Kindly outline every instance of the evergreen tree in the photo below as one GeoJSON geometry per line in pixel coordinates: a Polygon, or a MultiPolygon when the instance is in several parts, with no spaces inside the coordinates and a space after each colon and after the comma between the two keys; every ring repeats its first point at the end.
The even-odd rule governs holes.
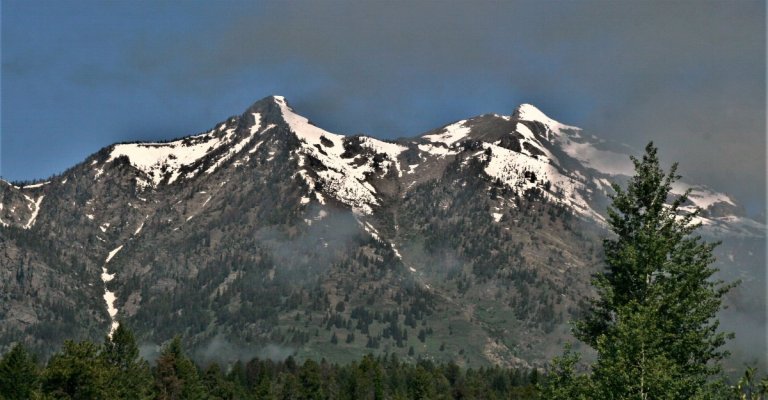
{"type": "Polygon", "coordinates": [[[711,278],[716,271],[711,265],[714,261],[713,250],[718,243],[707,243],[694,233],[699,224],[693,223],[701,210],[683,210],[691,190],[676,198],[671,193],[672,184],[679,179],[676,163],[667,174],[660,168],[656,148],[650,142],[641,161],[632,157],[636,175],[629,180],[626,189],[613,184],[612,204],[608,211],[608,223],[615,236],[604,241],[606,270],[596,275],[593,281],[598,297],[592,300],[586,317],[576,325],[575,336],[598,351],[598,360],[592,368],[593,398],[644,399],[648,398],[687,399],[701,397],[715,391],[710,378],[721,372],[720,360],[728,354],[720,349],[728,336],[717,331],[718,325],[716,314],[721,306],[722,297],[732,286],[711,278]]]}
{"type": "Polygon", "coordinates": [[[410,373],[408,384],[409,398],[416,399],[431,399],[435,397],[434,377],[419,364],[411,374],[410,373]]]}
{"type": "Polygon", "coordinates": [[[281,373],[278,380],[281,383],[280,388],[280,399],[285,400],[296,400],[301,399],[302,394],[301,385],[298,378],[295,374],[291,373],[281,373]]]}
{"type": "MultiPolygon", "coordinates": [[[[234,399],[238,398],[237,387],[234,383],[226,379],[218,363],[212,363],[205,371],[203,375],[203,384],[208,397],[214,399],[234,399]]],[[[239,397],[243,397],[241,393],[239,397]]]]}
{"type": "Polygon", "coordinates": [[[352,398],[361,399],[361,398],[370,399],[384,399],[383,374],[383,370],[377,360],[371,354],[367,354],[358,365],[352,364],[353,371],[354,389],[352,398]]]}
{"type": "Polygon", "coordinates": [[[111,372],[99,354],[99,346],[89,341],[78,342],[66,341],[62,352],[56,354],[50,359],[42,377],[42,387],[44,394],[51,398],[58,399],[94,399],[115,398],[109,385],[111,372]]]}
{"type": "Polygon", "coordinates": [[[319,366],[314,360],[306,360],[301,368],[299,372],[299,378],[302,390],[301,399],[314,400],[321,400],[327,398],[323,392],[319,366]]]}
{"type": "Polygon", "coordinates": [[[200,399],[204,398],[204,389],[199,379],[199,376],[195,364],[183,353],[180,336],[176,336],[162,351],[160,356],[157,361],[155,373],[155,384],[158,400],[172,400],[183,399],[187,400],[200,399]]]}
{"type": "MultiPolygon", "coordinates": [[[[536,378],[526,370],[512,370],[496,367],[464,371],[456,364],[442,365],[421,359],[416,365],[399,361],[394,353],[381,359],[368,354],[358,362],[342,365],[306,360],[300,365],[291,357],[283,361],[253,359],[244,365],[238,361],[226,376],[218,364],[210,364],[202,375],[198,376],[199,369],[182,353],[178,336],[164,348],[154,370],[157,387],[156,399],[297,399],[341,399],[447,399],[451,398],[482,399],[538,399],[532,384],[536,378]]],[[[128,330],[118,331],[102,347],[88,341],[79,343],[67,342],[62,351],[54,356],[40,375],[41,386],[36,384],[37,371],[31,357],[20,346],[6,354],[0,361],[0,399],[140,399],[152,396],[138,384],[131,389],[125,389],[126,382],[142,382],[136,375],[144,376],[143,361],[139,359],[133,338],[128,330]],[[9,379],[16,379],[11,385],[9,379]]],[[[740,392],[757,394],[757,388],[749,378],[738,384],[740,392]]]]}
{"type": "Polygon", "coordinates": [[[110,379],[116,397],[122,399],[149,399],[153,397],[152,388],[152,376],[148,362],[140,358],[138,347],[132,332],[120,324],[111,337],[107,337],[105,341],[102,356],[107,365],[111,367],[112,375],[110,379]]]}
{"type": "Polygon", "coordinates": [[[570,344],[566,344],[564,356],[554,358],[549,365],[550,369],[546,380],[541,386],[541,390],[540,394],[542,399],[563,400],[585,400],[589,398],[590,381],[586,375],[576,375],[576,365],[580,359],[579,354],[572,351],[570,344]]]}
{"type": "Polygon", "coordinates": [[[0,399],[13,400],[24,400],[32,398],[38,387],[39,375],[38,369],[34,359],[21,344],[16,344],[9,352],[5,354],[0,362],[0,399]]]}

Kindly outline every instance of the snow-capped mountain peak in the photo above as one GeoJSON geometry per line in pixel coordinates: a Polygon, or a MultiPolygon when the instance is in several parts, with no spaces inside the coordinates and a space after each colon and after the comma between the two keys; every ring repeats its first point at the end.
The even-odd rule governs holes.
{"type": "MultiPolygon", "coordinates": [[[[320,203],[326,202],[323,194],[314,188],[322,187],[324,192],[344,204],[348,205],[357,213],[370,214],[375,206],[380,204],[379,195],[369,179],[375,175],[385,175],[391,170],[400,175],[399,155],[407,149],[403,146],[364,136],[348,137],[326,131],[311,124],[308,119],[296,113],[280,95],[273,98],[280,108],[281,115],[290,131],[304,144],[294,151],[300,169],[298,173],[302,178],[320,203]],[[310,168],[310,164],[317,166],[310,168]]],[[[304,203],[310,200],[306,197],[304,203]]]]}
{"type": "Polygon", "coordinates": [[[323,145],[323,138],[329,141],[334,145],[327,146],[336,153],[343,153],[343,140],[344,136],[328,132],[310,123],[308,119],[294,112],[283,96],[273,96],[274,101],[280,108],[280,112],[283,119],[291,130],[299,139],[304,140],[308,143],[314,145],[314,144],[323,145]]]}
{"type": "MultiPolygon", "coordinates": [[[[478,302],[495,307],[526,330],[513,333],[533,341],[514,343],[539,355],[543,338],[551,338],[539,316],[566,313],[577,305],[596,256],[597,234],[591,229],[604,218],[611,182],[622,183],[628,178],[617,170],[617,160],[629,161],[629,152],[573,130],[526,104],[510,115],[486,114],[454,121],[418,137],[391,142],[364,136],[345,136],[315,126],[280,96],[269,96],[200,134],[165,142],[116,144],[105,148],[47,182],[28,184],[0,181],[0,261],[5,268],[0,275],[0,292],[15,294],[0,304],[0,333],[15,332],[39,343],[51,342],[39,332],[74,332],[82,337],[101,337],[119,322],[141,327],[143,337],[159,343],[167,339],[168,327],[188,324],[193,342],[202,343],[215,332],[241,332],[258,344],[297,327],[294,315],[316,323],[331,315],[346,315],[375,301],[380,305],[446,329],[438,335],[450,336],[443,315],[470,328],[478,343],[509,343],[495,340],[509,323],[490,326],[464,310],[478,302]],[[536,305],[521,315],[519,305],[536,305]],[[344,297],[346,312],[339,312],[338,303],[344,297]],[[73,316],[62,323],[59,310],[73,316]],[[527,286],[510,288],[513,281],[527,286]],[[435,304],[439,313],[426,312],[435,304]],[[296,311],[305,307],[311,314],[296,311]]],[[[752,242],[765,239],[765,225],[739,215],[734,198],[695,185],[684,211],[697,205],[706,209],[698,220],[721,239],[739,235],[752,242]]],[[[324,339],[306,333],[313,340],[299,345],[310,351],[330,348],[324,339]]],[[[747,251],[729,250],[730,262],[748,263],[747,251]]],[[[392,336],[382,344],[403,353],[403,347],[392,336]]],[[[362,340],[353,340],[346,348],[368,352],[362,340]]],[[[466,343],[460,338],[446,346],[452,354],[466,343]]],[[[477,357],[501,360],[487,346],[477,357]]],[[[290,343],[305,342],[300,329],[290,343]]],[[[410,330],[411,344],[417,345],[415,331],[410,330]]]]}
{"type": "Polygon", "coordinates": [[[564,124],[551,118],[539,109],[531,104],[523,103],[514,109],[511,119],[522,122],[536,133],[541,135],[548,141],[554,140],[552,136],[558,136],[570,131],[574,136],[578,137],[578,131],[582,130],[577,127],[564,124]]]}
{"type": "MultiPolygon", "coordinates": [[[[241,114],[227,119],[206,132],[167,142],[115,144],[83,164],[95,180],[102,180],[113,173],[108,167],[120,160],[134,169],[137,193],[209,176],[219,179],[218,171],[230,168],[257,168],[261,165],[285,161],[274,161],[278,152],[291,163],[292,174],[305,183],[302,205],[314,201],[324,204],[329,200],[345,205],[360,214],[372,214],[378,206],[394,196],[405,197],[410,189],[439,176],[452,162],[467,167],[473,159],[483,166],[482,174],[489,182],[500,183],[518,195],[533,189],[550,201],[561,204],[585,218],[601,221],[606,196],[611,192],[610,182],[625,179],[634,172],[626,149],[582,134],[579,128],[561,123],[530,104],[521,104],[508,116],[489,114],[458,120],[413,139],[393,143],[366,136],[346,136],[321,129],[294,110],[283,96],[269,96],[256,102],[241,114]]],[[[691,206],[698,206],[707,211],[701,217],[710,220],[743,215],[731,197],[697,185],[690,197],[691,206]]],[[[9,203],[0,216],[5,224],[12,220],[9,203]]],[[[34,202],[27,200],[23,209],[36,210],[34,202]]],[[[675,193],[682,193],[686,188],[676,187],[675,193]]],[[[31,213],[19,218],[30,221],[31,213]]]]}
{"type": "MultiPolygon", "coordinates": [[[[141,188],[155,188],[162,184],[172,184],[183,179],[190,179],[202,173],[210,174],[247,147],[257,146],[258,137],[277,125],[272,123],[273,105],[286,104],[283,96],[270,96],[255,103],[239,117],[232,117],[203,133],[167,142],[145,142],[117,144],[111,147],[109,155],[104,164],[109,163],[121,157],[126,157],[132,166],[142,173],[136,181],[141,188]]],[[[103,165],[97,160],[93,161],[95,179],[101,177],[104,170],[103,165]]]]}
{"type": "MultiPolygon", "coordinates": [[[[249,125],[245,131],[238,130],[237,119],[232,118],[205,133],[169,142],[159,143],[134,143],[114,145],[105,163],[111,162],[121,157],[127,157],[131,165],[143,173],[143,177],[138,180],[140,187],[156,187],[162,183],[171,184],[183,178],[191,178],[200,173],[210,174],[227,160],[244,149],[248,145],[261,133],[270,127],[262,128],[261,117],[260,113],[251,113],[248,119],[249,125]]],[[[96,180],[101,174],[103,169],[97,162],[94,166],[96,180]]]]}
{"type": "MultiPolygon", "coordinates": [[[[418,145],[423,155],[447,159],[475,157],[485,165],[484,172],[492,181],[499,182],[519,193],[534,189],[550,201],[564,205],[583,217],[600,222],[605,220],[603,205],[612,191],[610,182],[621,182],[635,172],[629,157],[633,150],[626,146],[583,135],[580,128],[562,123],[550,117],[532,104],[520,104],[509,117],[489,114],[457,121],[421,136],[423,144],[418,145]],[[463,153],[466,141],[476,141],[485,152],[463,153]]],[[[742,225],[743,210],[729,196],[700,185],[692,186],[681,182],[673,188],[673,194],[680,195],[691,186],[693,190],[684,211],[692,211],[698,206],[704,211],[697,221],[708,227],[742,233],[757,229],[751,224],[748,231],[735,225],[742,225]]]]}

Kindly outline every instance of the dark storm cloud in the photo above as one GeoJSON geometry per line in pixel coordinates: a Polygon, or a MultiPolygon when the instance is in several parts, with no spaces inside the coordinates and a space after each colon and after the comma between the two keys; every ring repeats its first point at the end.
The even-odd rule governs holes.
{"type": "Polygon", "coordinates": [[[702,181],[747,201],[753,209],[765,204],[765,3],[759,2],[591,2],[316,2],[284,2],[244,8],[230,18],[212,19],[213,29],[202,29],[199,34],[136,46],[130,60],[143,71],[162,72],[188,90],[205,90],[246,73],[278,76],[281,84],[269,86],[288,96],[295,107],[324,127],[350,133],[365,132],[382,137],[412,135],[449,121],[484,112],[509,112],[518,102],[532,102],[563,122],[580,125],[598,136],[625,142],[639,149],[650,139],[658,143],[665,159],[681,161],[681,172],[692,181],[702,181]]]}

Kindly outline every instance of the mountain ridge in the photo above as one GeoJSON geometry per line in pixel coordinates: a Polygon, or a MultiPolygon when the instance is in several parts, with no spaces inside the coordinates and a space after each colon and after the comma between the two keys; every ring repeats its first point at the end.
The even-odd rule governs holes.
{"type": "MultiPolygon", "coordinates": [[[[203,349],[213,338],[224,337],[240,346],[286,345],[303,356],[336,354],[319,329],[348,336],[342,355],[377,349],[406,353],[407,345],[427,357],[456,357],[466,363],[535,364],[550,354],[553,342],[568,337],[564,321],[577,314],[593,267],[600,264],[596,247],[610,182],[625,179],[608,165],[585,165],[583,153],[613,157],[575,128],[559,123],[527,104],[508,116],[489,114],[458,120],[413,138],[390,142],[359,135],[345,137],[314,126],[279,96],[269,96],[202,133],[165,142],[120,143],[108,146],[51,180],[21,188],[3,181],[0,202],[0,261],[10,267],[1,278],[7,304],[1,308],[0,344],[21,339],[43,349],[63,336],[99,338],[119,321],[133,326],[144,341],[160,344],[171,334],[186,331],[192,348],[203,349]]],[[[708,206],[700,221],[714,234],[750,238],[764,236],[765,226],[735,214],[735,201],[713,191],[693,200],[708,206]]]]}
{"type": "MultiPolygon", "coordinates": [[[[451,147],[462,140],[475,139],[467,127],[463,133],[459,126],[466,121],[493,118],[503,120],[515,127],[501,135],[523,135],[518,144],[505,142],[508,137],[501,137],[497,143],[501,147],[516,151],[533,158],[546,154],[548,162],[559,166],[559,159],[550,153],[543,143],[550,143],[560,146],[565,154],[606,176],[611,177],[631,175],[631,165],[626,154],[620,154],[602,150],[580,136],[581,129],[561,123],[551,118],[534,106],[526,103],[515,108],[510,116],[487,114],[457,121],[409,139],[388,141],[362,135],[346,136],[332,133],[312,125],[306,118],[294,113],[283,96],[272,95],[255,102],[240,115],[228,118],[225,122],[217,124],[215,128],[202,134],[184,137],[166,142],[136,142],[129,144],[147,147],[163,147],[171,144],[239,129],[251,129],[250,134],[260,134],[254,130],[258,125],[268,130],[287,115],[299,126],[293,131],[312,132],[311,145],[321,149],[320,137],[326,136],[334,139],[336,146],[345,139],[358,138],[374,150],[382,150],[394,165],[399,174],[403,173],[398,162],[398,156],[406,150],[402,143],[422,141],[420,151],[448,157],[452,152],[451,147]],[[440,140],[434,132],[456,130],[451,141],[440,140]],[[254,121],[249,127],[248,118],[255,114],[267,116],[264,121],[254,121]]],[[[687,187],[697,188],[692,197],[692,202],[706,210],[715,203],[731,212],[734,216],[744,218],[743,212],[730,197],[700,185],[680,184],[674,190],[679,194],[687,187]],[[705,201],[696,204],[697,197],[705,201]]],[[[356,191],[367,198],[365,202],[376,204],[373,196],[361,188],[345,188],[356,191]]],[[[598,220],[602,210],[586,210],[584,202],[579,202],[583,213],[589,213],[598,220]]],[[[606,180],[595,180],[596,188],[608,194],[606,180]]],[[[107,162],[115,158],[114,146],[126,145],[121,143],[105,147],[113,150],[107,162]]],[[[234,149],[236,154],[240,149],[238,145],[247,147],[248,143],[237,143],[234,149]]],[[[700,220],[704,225],[713,225],[715,221],[700,220]]],[[[357,204],[368,212],[370,204],[357,204]]],[[[315,181],[308,177],[307,184],[311,186],[315,181]]],[[[358,200],[346,196],[348,203],[358,200]]],[[[319,154],[309,154],[310,157],[317,158],[319,154]]],[[[177,177],[172,176],[169,180],[173,182],[177,177]]],[[[249,140],[253,138],[246,137],[242,140],[249,140]]],[[[201,157],[210,155],[206,152],[201,157]]],[[[758,226],[747,222],[752,227],[758,226]]],[[[309,138],[299,138],[305,141],[309,138]]]]}

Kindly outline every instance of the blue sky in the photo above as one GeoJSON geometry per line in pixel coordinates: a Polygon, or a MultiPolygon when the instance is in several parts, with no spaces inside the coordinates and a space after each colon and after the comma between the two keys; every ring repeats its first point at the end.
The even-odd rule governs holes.
{"type": "Polygon", "coordinates": [[[520,102],[531,102],[553,117],[604,138],[621,141],[639,149],[650,139],[658,143],[663,159],[680,161],[682,175],[734,195],[754,213],[765,207],[765,90],[765,2],[611,2],[607,1],[437,2],[321,2],[304,0],[291,2],[187,1],[2,1],[2,53],[0,135],[0,176],[12,180],[44,178],[72,166],[100,148],[119,141],[167,139],[202,132],[271,93],[285,95],[297,111],[325,129],[347,134],[364,133],[383,138],[411,136],[451,121],[486,112],[509,113],[520,102]]]}

